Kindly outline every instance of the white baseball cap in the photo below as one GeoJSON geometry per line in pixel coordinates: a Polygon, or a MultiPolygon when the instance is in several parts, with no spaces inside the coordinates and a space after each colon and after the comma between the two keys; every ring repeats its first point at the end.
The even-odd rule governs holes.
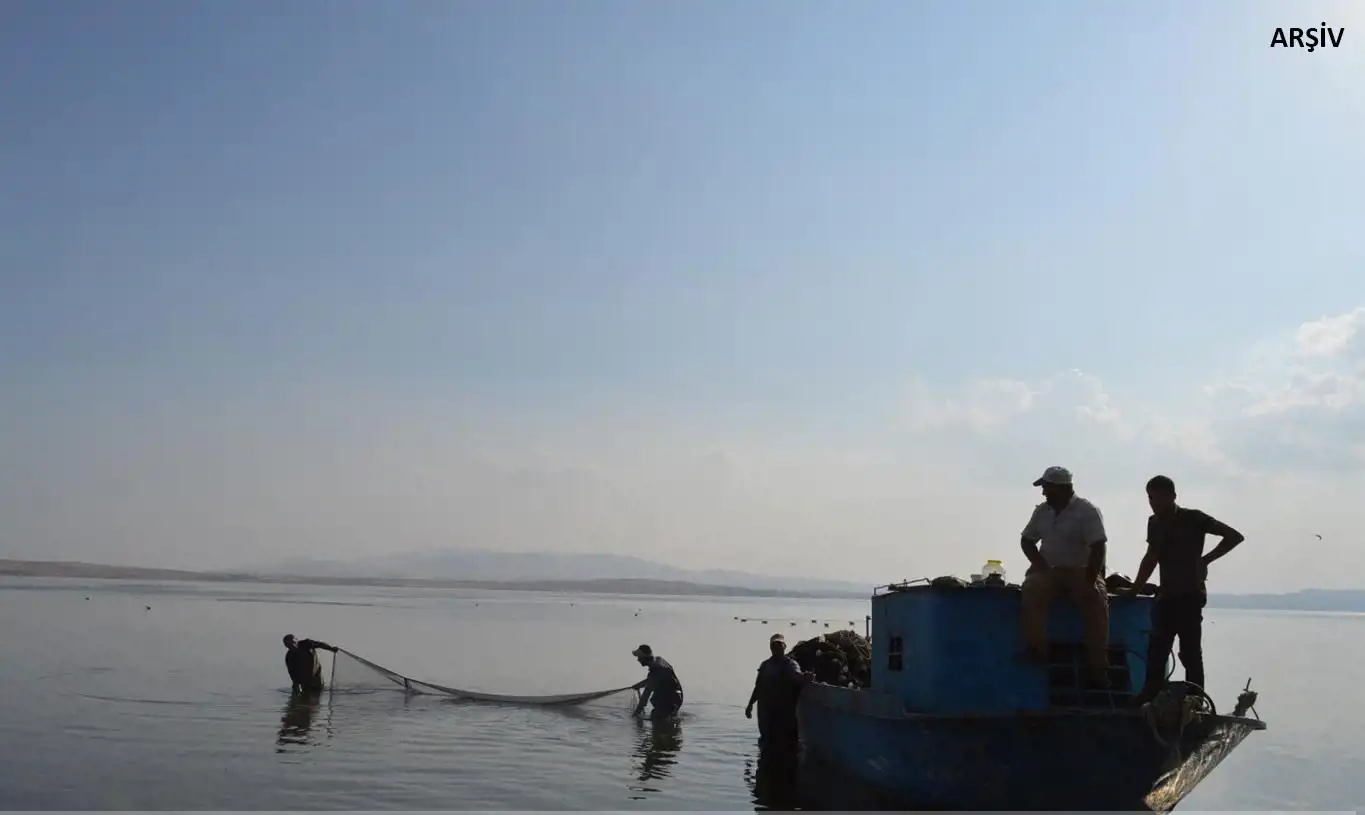
{"type": "Polygon", "coordinates": [[[1038,487],[1044,484],[1063,485],[1072,485],[1072,473],[1067,469],[1060,466],[1052,466],[1047,468],[1041,477],[1033,482],[1033,486],[1038,487]]]}

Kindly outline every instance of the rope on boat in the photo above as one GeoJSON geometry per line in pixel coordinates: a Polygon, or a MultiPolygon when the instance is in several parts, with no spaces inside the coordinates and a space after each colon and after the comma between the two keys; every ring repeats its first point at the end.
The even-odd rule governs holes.
{"type": "Polygon", "coordinates": [[[1200,690],[1196,693],[1188,693],[1186,683],[1167,685],[1154,699],[1143,706],[1144,717],[1154,738],[1164,749],[1179,744],[1185,728],[1198,716],[1215,713],[1211,700],[1200,690]],[[1175,731],[1169,738],[1162,736],[1162,730],[1175,731]]]}

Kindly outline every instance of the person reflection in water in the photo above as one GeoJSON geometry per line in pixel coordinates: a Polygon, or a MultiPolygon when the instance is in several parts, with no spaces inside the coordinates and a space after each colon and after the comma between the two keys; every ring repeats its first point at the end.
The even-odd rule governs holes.
{"type": "Polygon", "coordinates": [[[277,739],[278,752],[285,752],[289,745],[308,745],[311,740],[311,732],[316,714],[320,706],[320,699],[316,694],[292,694],[283,712],[277,739]]]}
{"type": "Polygon", "coordinates": [[[807,808],[802,805],[802,798],[798,772],[799,763],[795,753],[788,749],[761,748],[757,758],[746,761],[745,777],[752,795],[752,800],[755,811],[789,811],[807,808]]]}
{"type": "MultiPolygon", "coordinates": [[[[653,780],[660,780],[670,776],[682,746],[682,734],[680,722],[675,718],[658,720],[637,719],[636,723],[639,739],[634,755],[638,762],[637,766],[638,780],[643,783],[653,780]]],[[[653,789],[643,788],[644,792],[658,792],[653,789]]]]}

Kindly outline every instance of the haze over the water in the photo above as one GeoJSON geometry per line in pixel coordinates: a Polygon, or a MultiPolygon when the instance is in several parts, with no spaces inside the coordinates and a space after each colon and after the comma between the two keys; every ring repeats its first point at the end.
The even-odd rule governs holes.
{"type": "Polygon", "coordinates": [[[1365,6],[1354,2],[1074,3],[647,4],[603,3],[9,3],[0,30],[0,223],[0,372],[0,555],[207,569],[289,558],[346,558],[449,547],[633,554],[676,565],[875,581],[971,570],[993,556],[1021,571],[1017,543],[1044,466],[1065,464],[1109,520],[1111,567],[1132,574],[1142,553],[1147,477],[1173,476],[1183,499],[1244,531],[1248,542],[1213,569],[1218,592],[1365,586],[1365,151],[1365,6]],[[1343,46],[1306,52],[1268,47],[1275,27],[1346,26],[1343,46]]]}

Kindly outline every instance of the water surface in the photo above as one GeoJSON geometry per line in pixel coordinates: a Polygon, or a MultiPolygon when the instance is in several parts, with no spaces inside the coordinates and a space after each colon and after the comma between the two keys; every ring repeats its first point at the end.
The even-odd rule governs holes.
{"type": "MultiPolygon", "coordinates": [[[[0,804],[19,809],[744,809],[782,789],[758,777],[755,725],[741,714],[770,633],[780,629],[792,640],[843,627],[862,631],[866,602],[781,599],[652,598],[381,588],[9,579],[0,581],[0,620],[4,620],[0,721],[0,804]],[[395,693],[325,695],[313,705],[291,702],[280,639],[286,633],[322,639],[416,678],[468,689],[510,694],[554,694],[626,686],[643,676],[629,651],[646,641],[676,666],[686,687],[686,717],[677,727],[658,729],[627,717],[629,699],[606,700],[575,710],[473,704],[395,693]]],[[[1182,804],[1182,809],[1357,809],[1365,803],[1358,731],[1361,616],[1209,609],[1205,638],[1210,686],[1221,707],[1229,707],[1249,675],[1262,695],[1258,710],[1271,729],[1253,736],[1182,804]]]]}

